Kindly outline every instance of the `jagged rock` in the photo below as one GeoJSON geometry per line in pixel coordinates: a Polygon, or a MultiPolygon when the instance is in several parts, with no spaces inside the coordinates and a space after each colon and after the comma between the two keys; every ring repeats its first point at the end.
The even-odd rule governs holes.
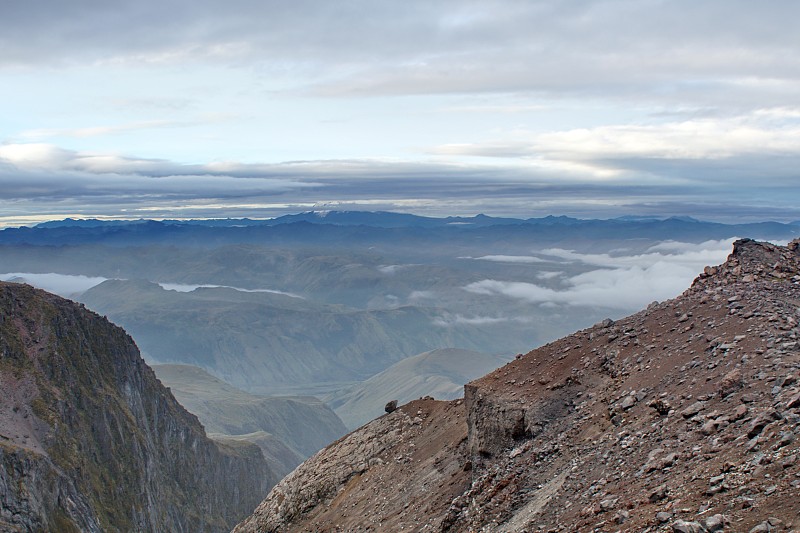
{"type": "Polygon", "coordinates": [[[747,434],[749,438],[753,438],[761,433],[765,426],[772,422],[781,418],[781,415],[777,411],[772,410],[760,413],[749,425],[747,434]]]}
{"type": "Polygon", "coordinates": [[[387,402],[383,410],[387,413],[391,413],[397,409],[398,400],[392,400],[388,402],[387,402]]]}

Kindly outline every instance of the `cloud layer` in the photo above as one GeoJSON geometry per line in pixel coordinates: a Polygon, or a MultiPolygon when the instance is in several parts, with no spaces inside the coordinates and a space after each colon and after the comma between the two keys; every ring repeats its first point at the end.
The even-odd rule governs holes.
{"type": "Polygon", "coordinates": [[[543,254],[559,258],[567,262],[579,262],[589,265],[601,267],[569,278],[560,290],[525,282],[502,281],[489,279],[469,284],[465,288],[468,292],[487,295],[501,295],[534,303],[607,308],[619,311],[630,311],[642,308],[654,300],[663,300],[675,297],[687,287],[704,266],[722,263],[731,249],[732,239],[697,244],[670,242],[654,246],[645,253],[636,255],[583,254],[564,250],[544,250],[543,254]]]}

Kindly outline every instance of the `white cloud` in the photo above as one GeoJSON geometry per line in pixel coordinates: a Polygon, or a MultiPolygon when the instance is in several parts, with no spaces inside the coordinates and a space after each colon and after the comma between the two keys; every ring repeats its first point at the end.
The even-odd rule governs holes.
{"type": "Polygon", "coordinates": [[[536,273],[536,278],[544,280],[553,279],[560,276],[564,274],[563,272],[559,271],[545,271],[536,273]]]}
{"type": "Polygon", "coordinates": [[[580,262],[591,265],[614,268],[637,266],[646,268],[665,261],[672,264],[694,268],[701,268],[705,265],[720,263],[725,260],[736,238],[730,238],[722,240],[712,240],[697,244],[672,241],[665,241],[650,247],[645,253],[633,255],[588,254],[555,248],[541,250],[542,254],[559,258],[572,262],[580,262]]]}
{"type": "Polygon", "coordinates": [[[481,316],[473,316],[469,317],[458,314],[448,315],[438,317],[433,320],[434,325],[445,327],[467,325],[471,326],[488,325],[509,322],[524,322],[525,320],[520,318],[481,316]]]}
{"type": "Polygon", "coordinates": [[[239,292],[254,293],[267,293],[283,295],[295,298],[304,299],[303,297],[293,293],[278,290],[268,289],[248,289],[225,285],[203,284],[185,284],[161,282],[157,284],[167,291],[184,292],[192,292],[198,289],[207,288],[221,288],[234,290],[239,292]]]}
{"type": "Polygon", "coordinates": [[[436,294],[432,291],[427,291],[415,290],[410,293],[408,297],[409,302],[424,300],[428,300],[436,298],[436,294]]]}
{"type": "Polygon", "coordinates": [[[540,263],[545,262],[545,260],[535,256],[523,256],[501,255],[486,255],[488,256],[477,257],[473,259],[496,262],[511,263],[540,263]]]}
{"type": "Polygon", "coordinates": [[[675,297],[688,287],[705,265],[721,263],[730,251],[732,240],[710,241],[697,245],[687,243],[667,242],[654,246],[645,254],[613,257],[606,254],[585,254],[555,249],[542,252],[573,261],[580,261],[586,264],[604,267],[568,278],[565,289],[551,289],[531,283],[494,280],[488,279],[467,285],[465,289],[476,294],[499,295],[547,305],[558,304],[607,308],[629,311],[640,309],[653,300],[662,300],[675,297]]]}

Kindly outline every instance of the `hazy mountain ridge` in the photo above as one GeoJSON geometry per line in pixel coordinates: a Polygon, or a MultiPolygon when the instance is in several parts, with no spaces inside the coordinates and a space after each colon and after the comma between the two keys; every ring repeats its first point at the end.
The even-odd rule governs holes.
{"type": "Polygon", "coordinates": [[[256,446],[244,443],[218,444],[207,438],[197,418],[183,409],[142,360],[132,339],[122,330],[75,303],[25,285],[0,283],[0,502],[0,529],[31,531],[225,531],[248,511],[276,480],[256,446]]]}
{"type": "Polygon", "coordinates": [[[478,216],[473,219],[430,219],[395,213],[354,212],[340,216],[334,213],[327,216],[287,216],[291,222],[276,221],[252,225],[216,226],[146,220],[125,224],[78,225],[8,228],[0,231],[0,245],[20,244],[51,245],[102,244],[113,246],[128,246],[161,244],[181,242],[184,246],[213,247],[236,243],[265,244],[290,246],[305,245],[335,246],[342,243],[359,243],[368,247],[389,242],[400,248],[414,241],[462,244],[465,238],[487,238],[517,241],[534,233],[542,242],[568,238],[594,238],[616,232],[621,238],[690,239],[702,234],[707,238],[722,238],[734,235],[750,235],[757,238],[780,236],[791,238],[799,233],[796,225],[768,222],[729,225],[681,218],[669,218],[661,220],[587,220],[564,217],[548,217],[527,220],[501,219],[499,224],[474,223],[469,220],[485,221],[491,218],[478,216]],[[357,219],[358,223],[328,223],[338,218],[342,221],[357,219]],[[398,218],[410,221],[404,224],[390,223],[398,218]]]}
{"type": "Polygon", "coordinates": [[[431,396],[439,400],[448,400],[462,397],[464,384],[504,364],[509,359],[471,351],[448,348],[435,350],[405,358],[363,382],[324,398],[350,429],[354,429],[383,414],[385,404],[394,399],[401,404],[425,396],[431,396]]]}
{"type": "Polygon", "coordinates": [[[235,532],[305,531],[325,528],[452,531],[595,531],[608,529],[643,532],[672,531],[788,531],[795,525],[800,507],[796,494],[800,472],[800,310],[800,240],[783,247],[741,239],[724,265],[707,268],[681,296],[617,321],[608,320],[537,349],[465,387],[466,399],[449,402],[417,400],[372,422],[318,453],[279,483],[251,517],[236,527],[235,532]]]}
{"type": "Polygon", "coordinates": [[[186,363],[208,369],[232,384],[252,391],[269,393],[292,386],[355,381],[365,379],[403,358],[429,349],[456,346],[484,349],[493,345],[493,334],[480,328],[443,328],[433,323],[439,312],[427,308],[405,307],[386,310],[363,311],[330,307],[282,295],[240,292],[224,289],[206,289],[185,293],[164,290],[157,285],[142,281],[107,281],[84,293],[82,299],[89,307],[107,315],[128,330],[136,339],[146,356],[159,363],[171,362],[186,363]]]}
{"type": "Polygon", "coordinates": [[[80,299],[130,330],[150,361],[195,364],[241,388],[258,393],[320,394],[365,379],[405,357],[438,348],[460,348],[512,355],[609,316],[616,317],[648,303],[639,300],[647,293],[657,300],[674,296],[695,273],[697,257],[726,244],[712,239],[728,239],[747,230],[773,239],[798,233],[798,227],[781,224],[722,225],[681,218],[658,220],[580,220],[567,217],[546,217],[529,221],[478,217],[431,219],[398,213],[333,212],[307,213],[262,224],[238,224],[234,221],[139,221],[128,226],[29,228],[0,231],[0,238],[29,235],[31,242],[50,242],[58,245],[0,244],[0,273],[59,273],[110,279],[85,294],[61,293],[80,299]],[[180,295],[136,280],[187,286],[216,285],[241,289],[200,289],[180,295]],[[279,291],[300,297],[263,292],[249,294],[241,291],[279,291]]]}

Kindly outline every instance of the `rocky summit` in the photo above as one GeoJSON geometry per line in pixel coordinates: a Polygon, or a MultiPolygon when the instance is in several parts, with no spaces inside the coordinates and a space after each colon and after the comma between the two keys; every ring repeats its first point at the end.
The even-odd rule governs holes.
{"type": "Polygon", "coordinates": [[[259,502],[275,480],[257,445],[235,442],[224,444],[209,440],[196,417],[184,410],[143,361],[133,340],[122,330],[78,304],[22,284],[0,283],[0,531],[97,532],[132,531],[171,531],[176,532],[227,531],[259,502]]]}
{"type": "Polygon", "coordinates": [[[616,322],[608,320],[537,349],[465,387],[465,399],[445,402],[421,398],[382,416],[320,451],[285,478],[235,531],[336,531],[693,532],[800,532],[800,280],[800,240],[784,247],[740,239],[724,265],[706,268],[685,293],[616,322]]]}

